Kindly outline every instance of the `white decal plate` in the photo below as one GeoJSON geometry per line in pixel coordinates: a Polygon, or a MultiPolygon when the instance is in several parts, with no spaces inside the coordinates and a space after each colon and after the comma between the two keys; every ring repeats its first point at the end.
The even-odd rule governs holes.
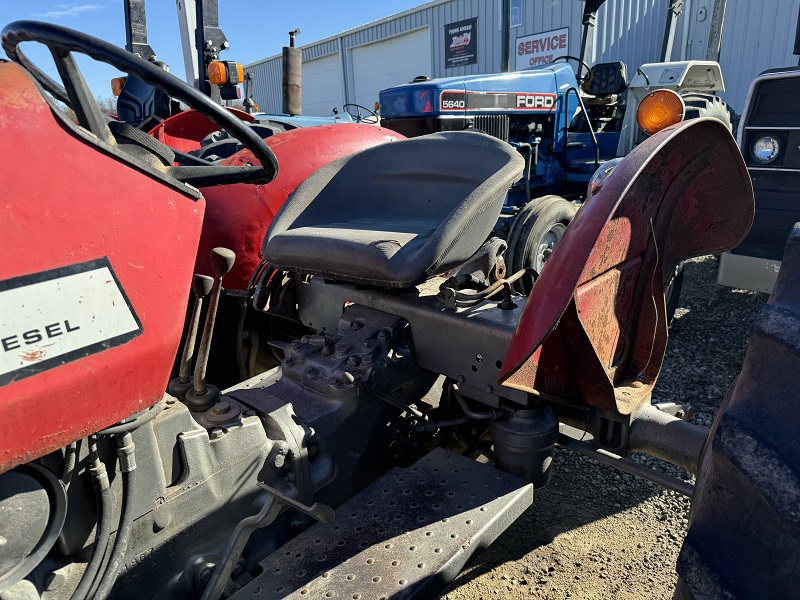
{"type": "Polygon", "coordinates": [[[0,282],[0,386],[122,344],[142,333],[142,326],[119,283],[107,258],[97,260],[0,282]]]}

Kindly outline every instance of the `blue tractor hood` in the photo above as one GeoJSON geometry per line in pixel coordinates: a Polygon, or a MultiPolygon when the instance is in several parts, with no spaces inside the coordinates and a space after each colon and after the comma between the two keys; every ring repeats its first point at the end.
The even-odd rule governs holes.
{"type": "Polygon", "coordinates": [[[557,110],[558,96],[565,94],[570,87],[578,87],[572,67],[565,63],[554,63],[540,68],[509,73],[475,75],[421,80],[383,90],[379,93],[381,119],[443,115],[462,116],[473,114],[518,114],[522,112],[551,112],[557,110]]]}

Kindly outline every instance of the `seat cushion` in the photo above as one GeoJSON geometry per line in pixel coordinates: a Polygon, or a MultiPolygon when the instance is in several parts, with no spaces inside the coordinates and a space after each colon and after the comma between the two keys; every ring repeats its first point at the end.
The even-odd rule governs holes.
{"type": "Polygon", "coordinates": [[[386,287],[406,287],[416,285],[430,276],[447,271],[471,257],[489,235],[498,218],[508,189],[522,174],[525,160],[509,145],[479,131],[437,133],[378,146],[338,160],[321,168],[298,187],[275,218],[265,238],[263,252],[270,265],[283,270],[320,275],[333,279],[386,287]]]}

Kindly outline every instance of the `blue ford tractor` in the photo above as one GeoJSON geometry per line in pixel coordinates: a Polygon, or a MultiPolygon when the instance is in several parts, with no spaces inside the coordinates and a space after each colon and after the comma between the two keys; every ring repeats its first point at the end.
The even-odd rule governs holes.
{"type": "MultiPolygon", "coordinates": [[[[512,273],[528,266],[539,272],[562,236],[577,209],[615,164],[606,162],[625,155],[649,135],[680,120],[708,116],[720,119],[732,129],[732,111],[714,93],[725,89],[719,64],[712,61],[668,62],[681,2],[671,1],[662,51],[662,62],[641,65],[629,81],[627,65],[621,61],[589,65],[596,12],[605,0],[590,0],[585,3],[581,57],[561,56],[552,63],[526,71],[432,79],[420,77],[409,83],[380,91],[381,125],[410,137],[436,132],[469,129],[480,130],[508,142],[522,154],[526,162],[524,177],[510,190],[495,234],[507,241],[505,264],[512,273]],[[568,62],[578,65],[576,74],[568,62]]],[[[677,279],[670,308],[674,311],[682,273],[678,271],[672,278],[677,279]]],[[[519,291],[529,292],[532,279],[518,281],[519,291]]]]}

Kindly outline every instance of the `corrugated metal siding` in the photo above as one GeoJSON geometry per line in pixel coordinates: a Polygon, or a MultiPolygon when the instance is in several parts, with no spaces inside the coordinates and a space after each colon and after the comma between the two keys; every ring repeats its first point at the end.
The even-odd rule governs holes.
{"type": "MultiPolygon", "coordinates": [[[[414,12],[402,14],[395,19],[358,29],[341,37],[343,50],[347,51],[353,48],[377,42],[425,27],[431,32],[431,61],[433,77],[443,77],[492,72],[500,69],[500,60],[501,42],[496,33],[499,15],[496,3],[480,0],[452,0],[447,2],[424,6],[414,12]],[[446,69],[444,57],[444,29],[445,25],[477,16],[478,38],[478,63],[446,69]]],[[[348,97],[352,97],[354,87],[351,64],[348,53],[346,63],[347,67],[346,86],[348,97]]]]}
{"type": "MultiPolygon", "coordinates": [[[[521,37],[569,26],[569,55],[579,56],[581,40],[581,27],[583,3],[576,1],[552,0],[524,0],[523,11],[523,25],[511,30],[512,44],[511,68],[513,69],[515,64],[515,38],[521,37]]],[[[499,24],[495,23],[495,35],[500,38],[498,30],[499,24]]],[[[495,5],[495,19],[499,18],[499,11],[495,5]]],[[[499,57],[496,67],[500,67],[499,57]]],[[[498,58],[500,52],[498,47],[498,58]]]]}
{"type": "Polygon", "coordinates": [[[757,3],[746,0],[728,0],[724,25],[720,61],[727,92],[719,94],[741,114],[751,81],[763,70],[798,64],[798,58],[792,54],[800,0],[767,0],[757,3]]]}
{"type": "Polygon", "coordinates": [[[259,106],[260,111],[272,114],[280,114],[282,110],[281,86],[282,78],[282,58],[278,56],[246,67],[247,71],[253,73],[253,96],[255,101],[259,106]]]}
{"type": "MultiPolygon", "coordinates": [[[[387,19],[363,26],[303,47],[304,62],[342,51],[343,80],[347,96],[352,102],[354,88],[349,50],[428,26],[431,36],[432,76],[441,77],[497,72],[501,70],[500,0],[447,0],[429,3],[387,19]],[[445,70],[444,61],[444,25],[473,17],[478,19],[478,63],[445,70]]],[[[721,64],[728,91],[723,96],[739,113],[751,80],[763,69],[798,63],[791,53],[800,0],[766,0],[759,2],[744,0],[728,0],[723,33],[721,64]]],[[[669,0],[608,0],[599,11],[595,33],[594,62],[623,61],[629,65],[629,76],[640,64],[659,61],[669,0]]],[[[570,54],[577,56],[580,50],[583,3],[577,0],[523,0],[523,25],[511,29],[511,61],[513,70],[515,58],[515,38],[563,27],[570,27],[570,54]]],[[[687,0],[679,22],[672,60],[705,59],[709,26],[714,0],[687,0]],[[704,7],[707,17],[699,22],[696,15],[704,7]]],[[[255,98],[264,111],[280,112],[280,60],[278,56],[247,66],[254,74],[255,98]]]]}
{"type": "Polygon", "coordinates": [[[338,52],[338,39],[332,39],[302,48],[304,62],[319,58],[338,52]]]}
{"type": "MultiPolygon", "coordinates": [[[[344,54],[343,67],[346,93],[351,102],[353,95],[352,67],[349,52],[352,48],[369,44],[426,27],[430,29],[431,37],[433,77],[440,77],[495,72],[500,70],[501,41],[499,34],[499,0],[451,0],[444,2],[432,2],[373,25],[369,24],[328,39],[302,47],[304,61],[312,60],[338,51],[339,43],[344,54]],[[444,68],[444,25],[477,16],[478,32],[478,63],[449,69],[444,68]]],[[[262,110],[280,110],[280,56],[245,66],[247,70],[254,73],[254,95],[262,110]]]]}
{"type": "Polygon", "coordinates": [[[595,50],[593,62],[624,61],[628,66],[630,75],[641,64],[659,61],[661,52],[668,5],[667,0],[608,0],[598,12],[597,29],[595,36],[595,50]]]}
{"type": "MultiPolygon", "coordinates": [[[[625,61],[631,71],[643,63],[659,60],[667,10],[667,0],[608,0],[598,12],[594,40],[593,62],[625,61]]],[[[583,3],[576,1],[552,0],[524,0],[524,25],[511,31],[514,38],[569,26],[569,54],[580,57],[583,3]]],[[[512,69],[514,60],[512,53],[512,69]]]]}
{"type": "Polygon", "coordinates": [[[466,0],[459,0],[442,4],[428,9],[429,22],[433,33],[432,48],[433,52],[432,61],[434,77],[444,77],[495,72],[500,70],[501,42],[498,29],[499,10],[496,1],[466,0]],[[478,63],[445,69],[445,44],[444,27],[448,24],[477,16],[478,38],[478,63]]]}

